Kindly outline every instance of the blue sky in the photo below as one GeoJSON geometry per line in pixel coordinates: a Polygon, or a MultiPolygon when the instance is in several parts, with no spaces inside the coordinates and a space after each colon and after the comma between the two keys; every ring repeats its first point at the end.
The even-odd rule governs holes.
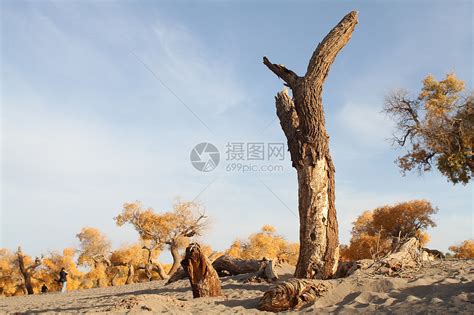
{"type": "Polygon", "coordinates": [[[439,208],[430,246],[444,250],[451,244],[473,237],[473,186],[452,185],[436,172],[419,176],[412,174],[402,177],[393,161],[399,153],[386,139],[390,137],[393,125],[381,112],[384,97],[390,90],[403,87],[415,93],[420,90],[422,78],[430,73],[440,78],[453,70],[472,89],[473,49],[473,3],[469,1],[314,2],[188,1],[109,1],[1,1],[1,109],[2,136],[1,213],[1,247],[15,248],[19,245],[32,254],[78,245],[75,236],[83,226],[94,226],[106,233],[116,246],[136,242],[137,234],[131,227],[115,227],[112,218],[119,213],[124,202],[139,200],[158,211],[169,210],[174,198],[197,199],[205,205],[214,225],[200,240],[220,250],[227,248],[234,239],[244,237],[269,223],[290,241],[298,240],[298,220],[290,210],[297,212],[297,176],[287,154],[279,172],[226,173],[225,147],[228,142],[287,143],[275,115],[274,96],[283,85],[262,63],[262,55],[303,75],[315,46],[348,11],[359,10],[359,23],[350,42],[338,56],[325,83],[323,96],[332,152],[336,167],[336,198],[341,242],[348,243],[351,223],[364,210],[406,200],[426,198],[439,208]],[[205,141],[215,144],[221,152],[221,163],[215,171],[207,173],[196,172],[188,159],[194,145],[205,141]],[[199,121],[186,107],[190,108],[204,123],[199,121]]]}

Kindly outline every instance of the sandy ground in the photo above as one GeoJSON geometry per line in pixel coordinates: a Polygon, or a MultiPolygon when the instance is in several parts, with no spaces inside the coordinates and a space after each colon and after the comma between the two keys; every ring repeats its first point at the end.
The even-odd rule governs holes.
{"type": "MultiPolygon", "coordinates": [[[[332,289],[314,304],[299,311],[304,313],[371,314],[474,314],[474,260],[452,260],[426,263],[423,268],[405,273],[402,277],[394,277],[372,276],[360,273],[344,279],[330,280],[332,289]]],[[[69,313],[67,312],[138,313],[151,312],[155,313],[190,314],[212,314],[221,313],[254,314],[260,298],[271,285],[266,283],[244,283],[245,275],[221,278],[224,296],[219,298],[209,298],[193,299],[188,280],[182,280],[164,287],[164,281],[159,281],[129,285],[69,292],[65,294],[51,293],[42,295],[0,298],[0,313],[28,312],[69,313]]],[[[291,270],[284,268],[287,273],[282,279],[289,279],[291,270]]]]}

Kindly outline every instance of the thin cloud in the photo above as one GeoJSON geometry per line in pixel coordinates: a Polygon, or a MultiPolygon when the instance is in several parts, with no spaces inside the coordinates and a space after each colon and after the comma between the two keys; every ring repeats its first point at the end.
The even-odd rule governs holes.
{"type": "Polygon", "coordinates": [[[350,138],[351,142],[364,147],[375,148],[386,148],[390,146],[387,140],[390,136],[393,128],[393,124],[381,111],[381,107],[355,103],[346,103],[339,111],[337,115],[337,128],[341,129],[345,134],[347,138],[350,138]]]}

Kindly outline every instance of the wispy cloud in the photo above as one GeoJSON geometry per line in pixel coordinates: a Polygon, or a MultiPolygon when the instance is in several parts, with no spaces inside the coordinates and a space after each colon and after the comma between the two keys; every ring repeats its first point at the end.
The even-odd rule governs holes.
{"type": "Polygon", "coordinates": [[[353,144],[372,149],[379,148],[385,148],[389,147],[387,140],[390,136],[394,125],[385,114],[381,112],[381,106],[377,106],[350,102],[345,104],[344,104],[337,114],[337,123],[336,128],[347,135],[345,139],[349,139],[353,144]]]}
{"type": "MultiPolygon", "coordinates": [[[[159,86],[142,65],[129,54],[128,45],[123,39],[131,38],[131,34],[108,38],[107,46],[99,39],[118,21],[117,29],[123,29],[121,20],[96,20],[94,14],[83,16],[71,15],[71,22],[64,26],[57,15],[46,14],[40,7],[26,11],[28,23],[17,10],[11,9],[6,14],[11,32],[6,41],[20,53],[16,53],[5,46],[2,57],[3,77],[8,78],[2,95],[3,125],[2,171],[3,213],[2,232],[6,246],[13,247],[21,243],[28,249],[37,253],[46,246],[56,249],[74,242],[74,234],[84,225],[95,225],[105,231],[116,243],[136,239],[135,233],[128,228],[128,233],[118,233],[111,218],[118,213],[123,202],[139,199],[159,210],[167,210],[176,195],[193,200],[208,183],[208,178],[204,178],[193,169],[189,162],[189,153],[193,145],[210,136],[204,129],[196,130],[199,122],[187,113],[170,93],[159,86]],[[60,223],[51,230],[42,231],[45,227],[35,224],[44,217],[60,223]],[[14,232],[25,228],[33,235],[43,234],[45,244],[40,244],[33,238],[14,232]],[[83,32],[88,32],[89,26],[99,32],[98,38],[79,36],[83,32]],[[22,61],[36,63],[34,71],[21,65],[22,61]],[[73,28],[80,17],[83,29],[73,28]],[[30,218],[26,224],[24,217],[30,218]]],[[[151,27],[137,23],[131,17],[130,24],[137,38],[130,46],[145,58],[161,78],[176,89],[176,93],[201,115],[215,119],[227,109],[239,103],[244,95],[232,72],[232,64],[214,58],[191,32],[177,23],[168,24],[163,18],[151,27]]],[[[58,5],[56,13],[70,11],[58,5]]]]}

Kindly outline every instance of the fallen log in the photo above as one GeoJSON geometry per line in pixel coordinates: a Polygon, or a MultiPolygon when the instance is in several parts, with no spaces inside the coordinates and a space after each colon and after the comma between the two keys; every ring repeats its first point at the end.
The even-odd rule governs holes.
{"type": "Polygon", "coordinates": [[[322,296],[329,288],[329,282],[321,280],[297,279],[293,279],[286,282],[274,286],[265,292],[259,303],[259,310],[264,311],[279,312],[289,310],[297,310],[307,305],[314,303],[317,297],[322,296]]]}
{"type": "Polygon", "coordinates": [[[266,259],[261,260],[253,259],[243,259],[237,258],[227,255],[223,255],[214,261],[213,266],[220,276],[236,275],[248,273],[254,273],[259,272],[266,263],[266,259]]]}
{"type": "MultiPolygon", "coordinates": [[[[243,274],[253,274],[245,281],[254,282],[260,282],[261,280],[274,281],[278,279],[278,275],[275,269],[275,263],[271,260],[264,258],[262,260],[250,259],[247,260],[233,257],[228,255],[222,255],[215,260],[212,265],[220,277],[243,274]]],[[[187,277],[185,270],[181,266],[168,280],[165,285],[167,285],[187,277]]]]}
{"type": "Polygon", "coordinates": [[[201,250],[199,244],[195,243],[191,243],[186,249],[185,256],[181,263],[181,264],[189,279],[191,285],[194,298],[205,297],[214,297],[222,295],[220,281],[217,273],[210,261],[201,250]]]}

